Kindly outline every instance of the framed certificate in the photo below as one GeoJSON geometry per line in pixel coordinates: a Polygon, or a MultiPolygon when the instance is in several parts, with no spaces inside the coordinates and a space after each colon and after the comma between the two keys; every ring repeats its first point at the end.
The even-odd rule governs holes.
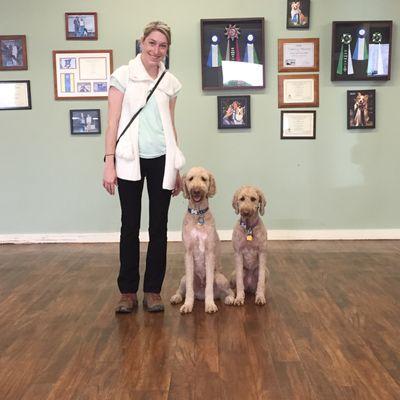
{"type": "Polygon", "coordinates": [[[300,110],[302,111],[281,111],[281,139],[315,139],[316,135],[316,111],[300,110]]]}
{"type": "Polygon", "coordinates": [[[278,72],[314,72],[319,71],[319,38],[304,38],[302,39],[278,39],[278,72]]]}
{"type": "Polygon", "coordinates": [[[56,100],[65,99],[78,99],[82,100],[86,98],[93,99],[107,99],[109,86],[109,81],[113,66],[112,61],[112,50],[88,50],[60,51],[54,50],[53,55],[54,91],[56,100]]]}
{"type": "Polygon", "coordinates": [[[14,81],[0,81],[0,110],[17,110],[32,109],[31,103],[30,80],[16,80],[14,81]]]}
{"type": "Polygon", "coordinates": [[[297,107],[319,107],[319,78],[318,74],[310,74],[302,75],[282,75],[278,76],[278,108],[297,107]]]}

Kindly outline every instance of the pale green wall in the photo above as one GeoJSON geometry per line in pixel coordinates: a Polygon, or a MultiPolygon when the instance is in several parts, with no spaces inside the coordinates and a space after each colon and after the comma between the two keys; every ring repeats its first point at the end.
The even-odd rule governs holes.
{"type": "MultiPolygon", "coordinates": [[[[54,101],[51,51],[55,49],[114,49],[114,67],[125,64],[133,55],[134,41],[140,34],[142,27],[150,20],[163,19],[172,27],[171,69],[185,86],[177,102],[176,122],[182,148],[187,158],[187,166],[202,165],[213,171],[217,180],[218,194],[211,202],[219,229],[231,229],[236,218],[231,207],[231,196],[239,184],[258,184],[265,192],[269,200],[265,219],[271,229],[325,229],[400,228],[399,195],[399,163],[400,129],[398,21],[400,17],[400,0],[334,0],[311,0],[311,29],[306,31],[285,30],[285,0],[224,0],[182,1],[154,0],[150,2],[121,0],[111,1],[0,0],[0,34],[27,34],[29,71],[0,72],[0,80],[31,79],[33,109],[29,111],[0,111],[0,218],[0,233],[114,232],[119,229],[119,199],[107,196],[101,185],[104,132],[106,121],[106,101],[54,101]],[[235,132],[217,131],[216,96],[227,92],[202,92],[200,62],[200,18],[262,17],[266,18],[266,90],[250,91],[252,106],[252,127],[250,131],[235,132]],[[313,141],[280,141],[280,111],[277,107],[277,39],[289,37],[319,37],[321,46],[320,69],[320,106],[317,110],[317,139],[313,141]],[[331,20],[374,20],[393,19],[392,79],[387,82],[331,83],[330,76],[331,20]],[[377,129],[369,131],[347,131],[345,116],[346,90],[355,88],[377,88],[377,129]],[[98,12],[99,41],[65,41],[64,12],[93,11],[98,12]],[[71,137],[69,129],[69,111],[73,108],[101,108],[103,133],[95,137],[71,137]]],[[[185,207],[184,199],[180,197],[173,202],[170,214],[170,230],[179,230],[185,207]]],[[[146,229],[148,219],[145,213],[142,225],[146,229]]]]}

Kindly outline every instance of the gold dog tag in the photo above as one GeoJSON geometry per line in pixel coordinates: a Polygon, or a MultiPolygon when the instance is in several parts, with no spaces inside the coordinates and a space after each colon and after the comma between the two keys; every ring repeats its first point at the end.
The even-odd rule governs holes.
{"type": "Polygon", "coordinates": [[[248,234],[246,238],[247,240],[248,241],[252,241],[253,239],[253,237],[250,233],[249,236],[248,234]]]}

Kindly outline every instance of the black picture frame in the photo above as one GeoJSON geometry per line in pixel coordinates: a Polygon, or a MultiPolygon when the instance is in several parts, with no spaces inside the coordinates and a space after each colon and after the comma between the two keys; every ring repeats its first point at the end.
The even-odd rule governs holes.
{"type": "Polygon", "coordinates": [[[204,19],[200,20],[201,30],[201,56],[202,90],[220,90],[243,89],[248,90],[264,88],[265,84],[264,28],[264,18],[228,18],[223,19],[204,19]]]}
{"type": "Polygon", "coordinates": [[[287,0],[287,4],[286,29],[309,29],[310,25],[310,0],[287,0]]]}
{"type": "Polygon", "coordinates": [[[100,109],[70,109],[70,126],[72,135],[84,135],[101,134],[101,122],[100,109]]]}
{"type": "Polygon", "coordinates": [[[65,14],[65,24],[66,40],[98,40],[98,29],[97,12],[70,12],[65,14]]]}
{"type": "Polygon", "coordinates": [[[280,138],[283,139],[295,140],[300,139],[309,139],[314,140],[316,137],[316,110],[282,110],[281,115],[280,138]],[[288,122],[287,117],[291,116],[295,117],[291,120],[294,122],[288,126],[294,126],[295,130],[290,133],[290,129],[286,129],[286,125],[288,122]],[[307,123],[303,123],[308,121],[303,118],[308,114],[311,118],[312,123],[312,127],[307,127],[307,123]],[[303,127],[303,132],[296,132],[296,128],[299,129],[299,127],[303,127]],[[293,119],[297,117],[297,121],[293,119]]]}
{"type": "Polygon", "coordinates": [[[376,126],[376,89],[370,89],[362,90],[356,89],[358,90],[347,90],[347,129],[374,129],[376,126]]]}
{"type": "Polygon", "coordinates": [[[392,21],[333,21],[332,26],[331,72],[331,81],[369,81],[390,80],[391,66],[392,34],[392,21]]]}
{"type": "Polygon", "coordinates": [[[30,82],[29,80],[8,80],[6,81],[0,81],[0,111],[5,110],[28,110],[32,109],[31,95],[30,82]]]}
{"type": "Polygon", "coordinates": [[[251,128],[251,118],[250,95],[234,95],[232,96],[217,96],[218,129],[247,129],[251,128]]]}

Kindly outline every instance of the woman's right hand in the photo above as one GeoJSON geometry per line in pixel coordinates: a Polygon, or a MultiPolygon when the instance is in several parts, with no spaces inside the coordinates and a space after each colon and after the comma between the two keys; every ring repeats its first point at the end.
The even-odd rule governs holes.
{"type": "Polygon", "coordinates": [[[117,185],[117,178],[116,171],[114,163],[114,160],[110,159],[112,160],[107,160],[104,168],[103,179],[103,186],[107,191],[109,194],[114,195],[115,193],[115,188],[117,185]]]}

